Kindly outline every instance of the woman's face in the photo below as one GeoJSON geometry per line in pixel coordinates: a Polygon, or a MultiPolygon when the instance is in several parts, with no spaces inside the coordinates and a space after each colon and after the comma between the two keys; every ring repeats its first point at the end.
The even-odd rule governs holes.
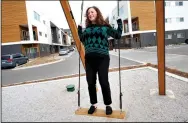
{"type": "Polygon", "coordinates": [[[88,14],[87,15],[89,19],[91,22],[95,22],[97,17],[97,13],[94,8],[90,8],[88,11],[88,14]]]}

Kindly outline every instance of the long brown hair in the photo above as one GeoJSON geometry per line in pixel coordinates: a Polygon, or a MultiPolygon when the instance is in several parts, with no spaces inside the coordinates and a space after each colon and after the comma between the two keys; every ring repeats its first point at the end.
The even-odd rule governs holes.
{"type": "Polygon", "coordinates": [[[86,16],[85,14],[86,18],[86,22],[85,20],[86,27],[87,27],[92,24],[90,20],[89,19],[88,14],[88,10],[91,8],[95,9],[96,13],[97,11],[96,24],[99,25],[103,25],[110,26],[110,24],[105,21],[100,10],[95,6],[91,6],[93,7],[89,7],[86,11],[86,16]]]}

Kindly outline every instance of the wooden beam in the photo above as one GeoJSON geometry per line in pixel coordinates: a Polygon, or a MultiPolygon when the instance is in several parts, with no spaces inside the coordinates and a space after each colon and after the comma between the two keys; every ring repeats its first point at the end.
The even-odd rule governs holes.
{"type": "Polygon", "coordinates": [[[165,21],[164,12],[165,8],[164,7],[164,0],[157,0],[155,1],[156,3],[156,22],[157,38],[157,47],[158,63],[158,77],[159,91],[159,95],[164,95],[166,94],[165,87],[165,24],[164,19],[165,21]]]}
{"type": "Polygon", "coordinates": [[[74,19],[73,14],[70,7],[68,0],[60,0],[60,3],[64,12],[65,16],[67,20],[67,22],[69,26],[74,40],[78,51],[80,55],[82,63],[85,69],[85,60],[84,55],[85,57],[85,51],[83,46],[80,41],[78,34],[78,32],[75,20],[74,19]],[[81,49],[80,47],[81,44],[81,49]]]}

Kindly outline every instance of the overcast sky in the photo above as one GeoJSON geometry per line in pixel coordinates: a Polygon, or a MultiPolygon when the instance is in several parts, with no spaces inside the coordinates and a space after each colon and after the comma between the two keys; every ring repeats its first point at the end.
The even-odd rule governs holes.
{"type": "MultiPolygon", "coordinates": [[[[69,29],[65,16],[63,12],[63,10],[60,4],[60,2],[59,0],[57,1],[30,1],[33,7],[40,12],[42,12],[44,14],[60,28],[69,29]]],[[[84,1],[84,9],[83,14],[85,14],[86,9],[89,7],[94,5],[98,7],[101,11],[105,19],[108,15],[109,15],[116,6],[117,5],[117,1],[84,1]]],[[[69,1],[70,6],[74,16],[77,25],[78,23],[79,25],[81,18],[81,1],[69,1]]],[[[86,18],[83,18],[83,23],[85,19],[86,18]]]]}

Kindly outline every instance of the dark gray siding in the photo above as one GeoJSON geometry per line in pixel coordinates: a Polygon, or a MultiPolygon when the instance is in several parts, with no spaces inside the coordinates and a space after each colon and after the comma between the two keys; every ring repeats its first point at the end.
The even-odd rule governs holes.
{"type": "Polygon", "coordinates": [[[115,49],[119,48],[118,47],[118,40],[119,42],[120,43],[119,46],[120,48],[124,48],[128,46],[127,45],[125,41],[125,38],[123,36],[121,39],[117,40],[115,39],[113,39],[111,40],[115,49]]]}
{"type": "MultiPolygon", "coordinates": [[[[177,30],[175,31],[165,31],[165,35],[171,34],[172,36],[172,38],[170,39],[165,39],[165,45],[174,44],[186,43],[185,42],[185,40],[188,39],[188,30],[177,30]],[[184,34],[184,38],[177,38],[177,34],[179,33],[183,33],[184,34]]],[[[152,46],[156,46],[157,44],[157,40],[155,34],[154,36],[154,32],[152,33],[141,33],[140,35],[141,47],[152,46]]],[[[133,45],[134,41],[132,44],[132,47],[134,47],[133,45]]]]}
{"type": "Polygon", "coordinates": [[[22,53],[21,48],[21,44],[15,44],[13,45],[3,45],[1,46],[2,50],[1,51],[2,55],[8,54],[21,53],[22,53]]]}
{"type": "Polygon", "coordinates": [[[46,56],[51,54],[50,51],[50,45],[46,44],[39,44],[40,50],[40,56],[43,57],[41,56],[46,56]]]}
{"type": "Polygon", "coordinates": [[[174,31],[167,31],[166,30],[165,35],[171,34],[172,35],[172,39],[165,39],[165,45],[174,44],[185,43],[185,40],[188,39],[188,30],[178,30],[174,31]],[[177,38],[177,34],[179,33],[183,33],[184,34],[184,38],[177,38]]]}
{"type": "Polygon", "coordinates": [[[141,33],[140,35],[141,47],[152,46],[156,46],[156,37],[154,33],[154,32],[150,33],[141,33]]]}

